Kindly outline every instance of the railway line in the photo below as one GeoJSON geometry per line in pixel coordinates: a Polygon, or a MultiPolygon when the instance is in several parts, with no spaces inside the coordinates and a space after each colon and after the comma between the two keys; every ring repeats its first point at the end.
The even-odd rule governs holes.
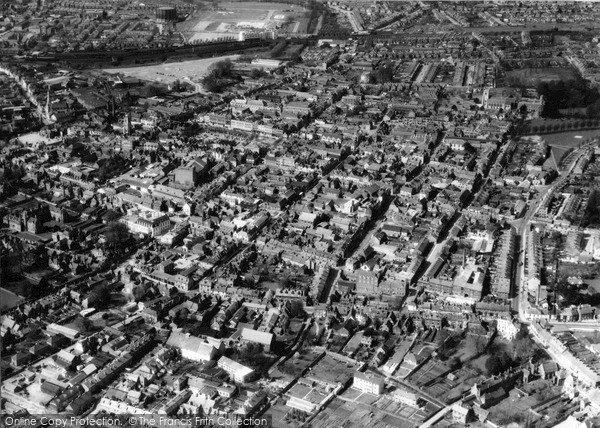
{"type": "Polygon", "coordinates": [[[8,63],[51,62],[65,62],[82,65],[89,64],[103,64],[107,66],[114,66],[120,63],[137,64],[142,61],[149,62],[155,61],[163,62],[168,59],[202,57],[206,57],[228,53],[244,51],[248,49],[266,47],[270,44],[270,40],[250,40],[246,41],[231,41],[197,45],[190,45],[152,49],[97,51],[76,51],[57,53],[46,55],[26,55],[22,56],[0,52],[0,62],[8,63]]]}

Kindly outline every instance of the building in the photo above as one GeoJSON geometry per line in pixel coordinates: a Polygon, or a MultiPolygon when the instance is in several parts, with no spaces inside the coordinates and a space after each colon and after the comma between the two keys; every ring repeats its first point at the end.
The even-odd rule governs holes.
{"type": "MultiPolygon", "coordinates": [[[[275,38],[275,33],[273,30],[259,31],[247,31],[243,30],[245,31],[240,31],[238,37],[238,41],[257,40],[264,39],[271,40],[275,38]]],[[[255,60],[254,59],[253,64],[255,60]]]]}
{"type": "Polygon", "coordinates": [[[282,61],[273,59],[267,59],[259,58],[261,59],[256,59],[252,60],[251,65],[255,67],[262,67],[270,69],[271,68],[277,68],[281,66],[282,65],[282,61]]]}
{"type": "Polygon", "coordinates": [[[78,330],[65,326],[54,323],[48,325],[46,329],[48,333],[53,335],[56,334],[60,334],[71,339],[74,339],[78,337],[80,333],[78,330]]]}
{"type": "Polygon", "coordinates": [[[547,330],[538,322],[533,322],[530,326],[530,331],[539,342],[548,350],[560,367],[566,370],[584,385],[592,388],[600,386],[600,374],[598,369],[590,364],[589,361],[585,361],[579,358],[563,343],[559,339],[556,335],[547,330]]]}
{"type": "Polygon", "coordinates": [[[455,403],[452,407],[452,418],[454,423],[466,425],[471,418],[473,413],[471,408],[466,406],[459,403],[455,403]]]}
{"type": "Polygon", "coordinates": [[[528,264],[527,265],[527,286],[529,291],[536,297],[536,301],[539,299],[540,289],[542,285],[541,278],[541,270],[543,266],[541,236],[537,230],[528,232],[527,237],[527,251],[526,255],[528,264]]]}
{"type": "Polygon", "coordinates": [[[270,351],[272,345],[274,341],[274,336],[272,333],[250,329],[251,328],[243,328],[241,334],[241,340],[245,342],[251,342],[261,344],[267,352],[270,351]]]}
{"type": "Polygon", "coordinates": [[[173,332],[169,337],[166,345],[179,349],[183,358],[189,359],[195,361],[208,361],[213,360],[218,353],[218,350],[213,343],[209,343],[209,340],[187,335],[179,332],[173,332]]]}
{"type": "Polygon", "coordinates": [[[502,234],[498,242],[494,260],[495,273],[492,279],[491,287],[493,292],[497,297],[505,299],[509,298],[512,282],[512,271],[515,258],[516,244],[516,234],[513,227],[502,234]]]}
{"type": "Polygon", "coordinates": [[[523,97],[519,102],[517,108],[518,111],[522,111],[522,109],[533,118],[539,118],[544,106],[544,100],[542,95],[538,98],[533,98],[523,97]]]}
{"type": "Polygon", "coordinates": [[[193,279],[194,274],[198,268],[195,264],[183,269],[175,271],[173,262],[165,261],[160,264],[158,268],[144,274],[145,277],[164,286],[169,289],[174,287],[181,291],[185,292],[189,291],[197,286],[193,279]]]}
{"type": "Polygon", "coordinates": [[[130,232],[153,236],[152,237],[160,235],[170,229],[171,225],[169,217],[165,215],[154,215],[150,212],[147,212],[145,216],[139,216],[135,215],[124,217],[120,221],[125,224],[130,232]]]}
{"type": "Polygon", "coordinates": [[[519,330],[515,324],[510,320],[500,318],[496,320],[497,324],[496,327],[499,334],[504,338],[510,341],[514,340],[519,330]]]}
{"type": "Polygon", "coordinates": [[[414,393],[407,391],[403,389],[398,388],[392,392],[392,400],[408,405],[412,407],[419,407],[420,400],[418,396],[414,393]]]}
{"type": "Polygon", "coordinates": [[[254,370],[239,363],[227,357],[221,357],[218,362],[218,366],[227,372],[232,380],[235,382],[242,383],[248,382],[254,378],[255,374],[254,370]]]}
{"type": "Polygon", "coordinates": [[[175,182],[182,185],[190,187],[197,184],[199,179],[207,170],[208,166],[207,162],[199,158],[189,161],[186,165],[176,168],[174,171],[175,182]]]}
{"type": "Polygon", "coordinates": [[[380,377],[373,374],[367,373],[358,372],[354,374],[353,387],[361,391],[366,393],[370,393],[376,395],[381,395],[384,390],[384,380],[380,377]]]}

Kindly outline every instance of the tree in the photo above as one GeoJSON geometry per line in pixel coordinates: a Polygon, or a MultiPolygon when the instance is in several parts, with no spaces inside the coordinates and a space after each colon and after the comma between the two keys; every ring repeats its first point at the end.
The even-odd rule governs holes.
{"type": "Polygon", "coordinates": [[[453,369],[459,368],[460,367],[462,363],[460,358],[455,356],[456,357],[452,357],[449,361],[450,367],[453,369]]]}
{"type": "Polygon", "coordinates": [[[137,285],[133,287],[132,291],[132,295],[135,301],[141,301],[145,296],[145,287],[142,285],[137,285]]]}
{"type": "Polygon", "coordinates": [[[592,190],[589,197],[587,206],[582,221],[582,227],[596,226],[600,225],[600,192],[596,190],[592,190]]]}
{"type": "Polygon", "coordinates": [[[20,179],[24,174],[22,168],[17,164],[13,164],[11,168],[11,172],[13,177],[17,179],[20,179]]]}
{"type": "Polygon", "coordinates": [[[403,300],[404,300],[402,296],[395,296],[390,304],[390,309],[395,310],[399,310],[401,309],[403,300]]]}
{"type": "Polygon", "coordinates": [[[519,109],[519,113],[524,116],[526,115],[528,111],[527,109],[527,105],[525,104],[523,104],[519,109]]]}
{"type": "Polygon", "coordinates": [[[227,58],[227,59],[219,61],[213,64],[209,68],[210,74],[212,74],[217,78],[221,78],[230,77],[233,70],[233,64],[231,60],[227,58]]]}
{"type": "Polygon", "coordinates": [[[106,221],[106,222],[111,223],[115,221],[122,216],[121,215],[121,214],[116,211],[112,209],[109,209],[106,213],[104,217],[106,221]]]}
{"type": "Polygon", "coordinates": [[[496,375],[502,372],[503,368],[502,363],[499,357],[498,357],[494,355],[489,357],[485,364],[486,370],[487,370],[489,375],[496,375]]]}
{"type": "Polygon", "coordinates": [[[300,317],[304,317],[305,312],[304,309],[304,305],[302,301],[298,299],[295,299],[290,301],[290,314],[292,318],[300,317]]]}
{"type": "Polygon", "coordinates": [[[122,254],[125,250],[131,243],[132,237],[126,226],[122,223],[117,222],[113,222],[108,225],[107,230],[105,234],[105,238],[107,247],[117,253],[122,254]]]}
{"type": "Polygon", "coordinates": [[[501,363],[504,370],[510,368],[512,364],[512,360],[510,356],[509,356],[507,352],[503,350],[493,355],[497,355],[501,363]]]}
{"type": "Polygon", "coordinates": [[[183,87],[182,86],[181,80],[177,79],[172,83],[171,87],[173,91],[178,92],[182,91],[183,87]]]}
{"type": "Polygon", "coordinates": [[[74,325],[79,331],[84,333],[90,331],[93,326],[92,322],[87,318],[81,317],[83,316],[78,316],[73,322],[74,325]]]}
{"type": "Polygon", "coordinates": [[[116,175],[120,173],[127,167],[128,160],[119,155],[115,155],[104,161],[97,171],[97,176],[100,181],[105,181],[112,178],[116,175]]]}
{"type": "Polygon", "coordinates": [[[529,360],[535,353],[535,349],[533,341],[528,337],[519,339],[514,342],[514,358],[521,362],[529,360]]]}
{"type": "Polygon", "coordinates": [[[95,307],[99,309],[104,309],[110,306],[111,295],[110,290],[107,285],[102,285],[93,289],[89,297],[95,307]]]}
{"type": "Polygon", "coordinates": [[[207,91],[217,93],[221,92],[222,88],[216,76],[212,73],[210,73],[202,79],[202,84],[207,91]]]}
{"type": "Polygon", "coordinates": [[[248,342],[245,346],[240,349],[239,354],[240,359],[244,361],[248,361],[256,359],[259,354],[262,354],[263,350],[263,345],[256,343],[248,342]]]}
{"type": "Polygon", "coordinates": [[[272,58],[276,58],[278,57],[284,52],[287,45],[287,41],[284,39],[280,39],[275,45],[270,52],[269,55],[272,58]]]}
{"type": "Polygon", "coordinates": [[[265,76],[266,74],[266,72],[261,68],[252,68],[250,72],[250,77],[254,79],[257,79],[265,76]]]}
{"type": "Polygon", "coordinates": [[[530,337],[529,336],[528,330],[526,324],[522,324],[521,323],[520,328],[515,337],[516,341],[517,340],[530,337]]]}
{"type": "Polygon", "coordinates": [[[156,84],[151,84],[146,87],[145,90],[148,96],[152,97],[153,96],[157,96],[162,95],[166,92],[165,91],[163,87],[156,84]]]}

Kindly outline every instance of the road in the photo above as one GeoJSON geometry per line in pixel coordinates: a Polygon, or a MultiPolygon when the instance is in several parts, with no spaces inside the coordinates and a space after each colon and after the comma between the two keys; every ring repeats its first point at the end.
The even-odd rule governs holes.
{"type": "MultiPolygon", "coordinates": [[[[513,224],[517,229],[517,233],[521,239],[519,249],[518,265],[516,273],[514,286],[517,292],[515,297],[517,300],[519,321],[523,323],[530,323],[527,314],[529,308],[528,295],[528,291],[526,286],[525,267],[525,261],[527,241],[527,236],[532,218],[534,218],[540,208],[553,193],[557,189],[561,187],[566,181],[581,158],[594,142],[580,148],[576,152],[571,161],[568,168],[560,172],[560,176],[555,183],[548,187],[542,187],[541,190],[530,204],[529,208],[524,217],[513,224]]],[[[557,324],[566,324],[557,322],[557,324]]]]}
{"type": "MultiPolygon", "coordinates": [[[[582,147],[574,158],[569,167],[561,173],[560,178],[552,185],[538,188],[540,191],[536,197],[531,201],[530,206],[524,217],[512,223],[521,239],[519,250],[518,265],[515,280],[515,287],[517,287],[517,294],[516,296],[518,307],[519,320],[523,323],[529,324],[530,322],[527,317],[526,309],[528,309],[527,290],[524,283],[525,276],[524,271],[525,253],[527,238],[527,233],[532,220],[541,206],[551,194],[565,182],[575,167],[578,161],[584,153],[587,147],[582,147]]],[[[421,425],[420,428],[429,428],[445,417],[447,413],[451,412],[453,403],[444,407],[421,425]]],[[[562,323],[555,321],[551,324],[562,325],[568,328],[586,330],[594,330],[600,327],[600,323],[562,323]]],[[[550,353],[555,360],[557,356],[550,353]]]]}
{"type": "Polygon", "coordinates": [[[11,78],[15,83],[19,85],[23,92],[26,98],[36,107],[36,111],[45,125],[49,125],[53,123],[53,122],[46,112],[43,106],[39,105],[37,100],[29,90],[26,84],[22,79],[17,76],[7,67],[1,66],[0,69],[0,73],[5,74],[11,78]]]}

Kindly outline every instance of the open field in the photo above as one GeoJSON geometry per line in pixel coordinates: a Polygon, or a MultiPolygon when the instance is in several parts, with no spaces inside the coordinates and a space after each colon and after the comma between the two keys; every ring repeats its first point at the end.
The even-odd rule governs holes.
{"type": "Polygon", "coordinates": [[[558,68],[529,68],[507,71],[505,78],[506,82],[515,84],[534,85],[540,82],[561,81],[569,81],[578,79],[578,77],[575,70],[570,68],[558,68]]]}
{"type": "Polygon", "coordinates": [[[212,10],[204,10],[197,13],[184,22],[178,25],[178,29],[184,33],[191,42],[213,40],[226,37],[237,39],[241,31],[259,32],[272,30],[276,30],[291,33],[305,32],[308,26],[308,10],[300,6],[290,4],[278,3],[236,2],[222,2],[212,10]]]}
{"type": "Polygon", "coordinates": [[[178,80],[188,80],[197,81],[206,75],[210,66],[216,62],[226,59],[236,60],[240,55],[225,56],[161,64],[158,65],[123,68],[105,69],[106,72],[116,74],[123,74],[127,76],[132,76],[144,80],[168,84],[178,80]]]}

